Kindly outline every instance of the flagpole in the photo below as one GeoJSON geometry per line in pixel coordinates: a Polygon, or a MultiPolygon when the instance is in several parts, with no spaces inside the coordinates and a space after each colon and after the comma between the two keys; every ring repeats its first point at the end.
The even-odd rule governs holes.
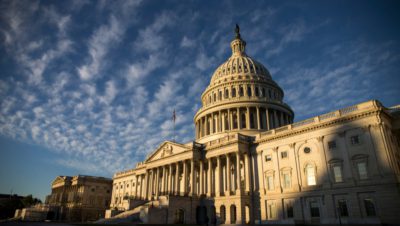
{"type": "Polygon", "coordinates": [[[175,128],[176,114],[175,109],[174,108],[173,115],[173,142],[177,142],[175,140],[175,128]]]}

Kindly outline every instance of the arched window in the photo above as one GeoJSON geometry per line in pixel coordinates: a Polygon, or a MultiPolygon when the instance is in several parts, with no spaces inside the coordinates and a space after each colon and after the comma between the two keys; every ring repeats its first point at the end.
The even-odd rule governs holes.
{"type": "Polygon", "coordinates": [[[315,170],[315,166],[311,164],[307,164],[306,168],[305,168],[307,183],[308,186],[311,186],[316,185],[316,179],[315,170]]]}
{"type": "Polygon", "coordinates": [[[215,103],[216,99],[216,93],[213,94],[214,98],[213,97],[215,103]]]}
{"type": "Polygon", "coordinates": [[[269,99],[273,98],[272,97],[271,92],[271,90],[268,90],[269,99]]]}
{"type": "Polygon", "coordinates": [[[232,95],[231,93],[232,97],[236,97],[236,88],[232,87],[232,95]]]}
{"type": "Polygon", "coordinates": [[[250,98],[252,95],[252,93],[251,86],[248,86],[247,89],[247,94],[250,98]]]}
{"type": "Polygon", "coordinates": [[[224,224],[226,220],[226,209],[224,205],[223,204],[220,208],[220,216],[221,224],[224,224]]]}
{"type": "Polygon", "coordinates": [[[222,98],[222,91],[219,91],[219,94],[218,99],[221,100],[222,98]]]}
{"type": "Polygon", "coordinates": [[[255,87],[255,96],[257,96],[258,98],[259,94],[259,88],[257,87],[255,87]]]}
{"type": "Polygon", "coordinates": [[[265,89],[266,88],[262,88],[262,92],[261,96],[264,97],[266,96],[265,89]]]}
{"type": "Polygon", "coordinates": [[[227,89],[226,88],[224,98],[229,98],[229,90],[227,89]]]}

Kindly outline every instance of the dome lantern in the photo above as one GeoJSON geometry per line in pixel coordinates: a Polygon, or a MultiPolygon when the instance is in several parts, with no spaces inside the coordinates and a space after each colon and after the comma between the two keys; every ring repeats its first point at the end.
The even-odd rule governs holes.
{"type": "Polygon", "coordinates": [[[240,32],[240,28],[238,24],[236,24],[235,31],[235,39],[231,42],[232,54],[234,56],[245,56],[245,49],[246,43],[245,41],[241,39],[240,32]]]}

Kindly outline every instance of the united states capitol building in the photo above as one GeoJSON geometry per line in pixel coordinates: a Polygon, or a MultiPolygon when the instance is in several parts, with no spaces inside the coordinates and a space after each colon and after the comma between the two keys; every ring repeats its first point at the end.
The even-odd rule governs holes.
{"type": "Polygon", "coordinates": [[[142,162],[138,163],[135,168],[114,174],[111,203],[105,218],[115,219],[126,217],[146,223],[223,224],[352,224],[356,223],[381,224],[397,224],[400,220],[400,106],[389,108],[374,100],[361,103],[294,123],[295,112],[284,101],[284,92],[263,65],[247,55],[245,51],[246,43],[241,37],[237,26],[234,40],[230,44],[233,55],[216,69],[208,86],[201,96],[202,106],[194,116],[195,138],[193,142],[183,144],[166,140],[142,162]]]}

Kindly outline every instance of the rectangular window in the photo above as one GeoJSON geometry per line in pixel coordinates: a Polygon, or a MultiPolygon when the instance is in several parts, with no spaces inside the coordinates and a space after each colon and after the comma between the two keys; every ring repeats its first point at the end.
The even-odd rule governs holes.
{"type": "Polygon", "coordinates": [[[270,155],[266,155],[265,158],[266,163],[267,162],[272,161],[272,156],[270,155]]]}
{"type": "Polygon", "coordinates": [[[311,217],[320,217],[319,208],[318,203],[314,201],[312,202],[310,202],[310,209],[311,217]]]}
{"type": "Polygon", "coordinates": [[[315,172],[315,171],[313,166],[309,166],[306,168],[307,180],[307,185],[312,186],[312,185],[316,185],[315,172]]]}
{"type": "Polygon", "coordinates": [[[341,166],[333,166],[333,168],[334,178],[335,182],[343,182],[342,173],[341,166]]]}
{"type": "Polygon", "coordinates": [[[336,141],[329,141],[328,144],[329,151],[330,150],[336,149],[336,141]]]}
{"type": "Polygon", "coordinates": [[[284,188],[287,189],[291,187],[291,178],[289,173],[285,173],[283,174],[284,184],[284,188]]]}
{"type": "Polygon", "coordinates": [[[366,215],[369,216],[376,216],[376,213],[374,204],[372,199],[364,199],[364,204],[366,212],[366,215]]]}
{"type": "Polygon", "coordinates": [[[357,135],[353,136],[350,137],[351,143],[352,145],[356,145],[360,144],[359,136],[357,135]]]}
{"type": "Polygon", "coordinates": [[[338,203],[339,213],[341,217],[346,217],[348,216],[348,212],[346,200],[339,200],[338,203]]]}
{"type": "Polygon", "coordinates": [[[283,158],[287,158],[288,154],[287,155],[287,151],[283,151],[282,153],[281,151],[281,156],[282,160],[283,158]]]}
{"type": "Polygon", "coordinates": [[[273,176],[267,176],[268,190],[272,191],[273,189],[274,191],[274,185],[273,176]]]}
{"type": "Polygon", "coordinates": [[[294,214],[293,208],[293,204],[291,203],[287,203],[286,208],[286,209],[287,218],[293,218],[294,214]]]}
{"type": "Polygon", "coordinates": [[[367,179],[368,177],[367,170],[367,166],[366,162],[361,162],[357,163],[357,168],[360,180],[361,179],[367,179]]]}

